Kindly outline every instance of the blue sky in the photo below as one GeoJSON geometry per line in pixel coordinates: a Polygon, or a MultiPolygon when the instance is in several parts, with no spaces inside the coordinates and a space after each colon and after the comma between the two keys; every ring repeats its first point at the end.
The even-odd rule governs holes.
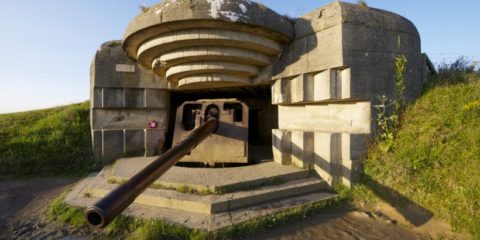
{"type": "MultiPolygon", "coordinates": [[[[103,42],[114,39],[121,39],[123,32],[130,21],[140,12],[139,7],[142,4],[149,6],[159,1],[157,0],[6,0],[2,2],[0,13],[0,51],[2,55],[0,59],[0,113],[14,112],[55,106],[84,101],[89,98],[89,67],[96,50],[103,42]]],[[[456,1],[438,0],[366,0],[369,6],[395,12],[409,18],[417,27],[422,37],[422,51],[427,52],[434,62],[450,61],[461,55],[467,56],[474,60],[480,60],[480,31],[478,31],[480,20],[480,0],[460,0],[456,1]]],[[[282,14],[293,16],[300,16],[332,1],[324,0],[258,0],[263,4],[282,14]]]]}

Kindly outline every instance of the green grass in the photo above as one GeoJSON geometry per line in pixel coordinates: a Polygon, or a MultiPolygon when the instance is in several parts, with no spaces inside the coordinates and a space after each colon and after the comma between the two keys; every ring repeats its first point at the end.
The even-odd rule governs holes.
{"type": "Polygon", "coordinates": [[[392,151],[386,153],[379,148],[377,143],[370,149],[368,158],[365,163],[365,176],[362,184],[353,189],[353,193],[357,200],[368,202],[374,201],[377,195],[384,199],[393,198],[396,202],[399,194],[432,212],[435,217],[446,220],[457,230],[470,232],[475,239],[480,238],[480,78],[478,74],[463,75],[465,80],[456,84],[444,83],[432,86],[412,105],[407,109],[403,117],[401,126],[394,141],[394,147],[392,151]]]}
{"type": "Polygon", "coordinates": [[[47,218],[52,221],[56,221],[63,224],[67,224],[73,227],[77,228],[85,226],[87,224],[83,216],[83,208],[74,207],[67,205],[64,201],[64,194],[54,200],[48,207],[46,214],[47,218]]]}
{"type": "MultiPolygon", "coordinates": [[[[185,193],[197,195],[202,196],[217,194],[209,189],[199,190],[196,189],[187,185],[181,185],[177,187],[171,186],[167,186],[157,183],[153,183],[148,187],[154,189],[173,190],[181,193],[185,193]]],[[[127,182],[127,180],[123,180],[111,177],[107,179],[107,182],[111,184],[123,184],[127,182]]]]}
{"type": "Polygon", "coordinates": [[[90,128],[89,123],[89,102],[76,104],[43,110],[0,115],[0,177],[61,176],[81,175],[92,169],[90,128]]]}

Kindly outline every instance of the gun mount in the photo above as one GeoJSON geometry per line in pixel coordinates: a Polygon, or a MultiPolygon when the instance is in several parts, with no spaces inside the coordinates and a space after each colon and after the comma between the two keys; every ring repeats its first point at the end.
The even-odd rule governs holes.
{"type": "Polygon", "coordinates": [[[214,107],[219,109],[219,122],[218,129],[215,135],[207,139],[190,154],[181,159],[181,162],[198,162],[213,166],[217,163],[249,163],[248,145],[249,129],[249,107],[242,102],[235,99],[216,99],[214,100],[209,100],[187,101],[177,108],[175,127],[173,140],[173,144],[179,143],[182,139],[193,131],[201,123],[201,119],[204,112],[208,112],[210,108],[214,107]]]}

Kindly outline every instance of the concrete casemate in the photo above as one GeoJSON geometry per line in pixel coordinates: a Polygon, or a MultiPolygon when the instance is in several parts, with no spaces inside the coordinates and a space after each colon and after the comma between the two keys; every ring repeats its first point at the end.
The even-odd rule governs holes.
{"type": "Polygon", "coordinates": [[[361,171],[361,163],[375,129],[375,111],[373,106],[379,103],[377,97],[385,95],[391,99],[397,99],[394,62],[399,55],[406,55],[407,68],[404,80],[406,101],[413,101],[420,93],[426,64],[421,52],[419,32],[410,21],[394,13],[368,7],[362,4],[351,4],[336,1],[295,19],[280,15],[261,4],[246,0],[164,0],[139,14],[129,25],[122,40],[105,42],[96,53],[91,66],[91,122],[94,154],[98,160],[109,162],[125,156],[156,156],[172,145],[176,111],[183,102],[204,99],[236,98],[245,103],[251,110],[249,117],[249,148],[260,149],[277,163],[313,170],[329,184],[340,182],[350,186],[361,171]]]}

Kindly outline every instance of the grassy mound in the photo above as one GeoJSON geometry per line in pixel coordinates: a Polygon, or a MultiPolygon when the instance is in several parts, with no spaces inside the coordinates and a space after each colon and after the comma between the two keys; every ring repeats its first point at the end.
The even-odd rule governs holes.
{"type": "Polygon", "coordinates": [[[91,142],[89,120],[89,102],[36,111],[0,115],[0,176],[5,177],[54,176],[79,175],[91,170],[91,142]]]}
{"type": "Polygon", "coordinates": [[[434,216],[448,221],[456,230],[466,230],[473,234],[474,238],[480,238],[480,74],[464,74],[462,81],[454,84],[439,80],[437,85],[428,90],[420,99],[406,110],[395,140],[393,150],[389,152],[385,152],[380,149],[378,143],[371,148],[365,164],[365,177],[362,185],[358,186],[356,190],[368,194],[360,194],[364,197],[370,195],[372,189],[377,196],[383,192],[382,198],[386,197],[395,198],[395,194],[390,193],[384,189],[391,189],[432,212],[434,216]]]}

